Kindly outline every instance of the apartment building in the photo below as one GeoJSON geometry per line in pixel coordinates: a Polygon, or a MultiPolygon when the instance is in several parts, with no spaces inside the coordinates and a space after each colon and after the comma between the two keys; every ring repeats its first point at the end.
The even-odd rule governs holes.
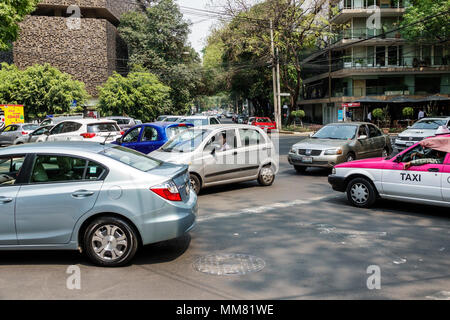
{"type": "Polygon", "coordinates": [[[335,7],[331,22],[335,25],[334,35],[328,47],[309,56],[303,60],[304,72],[303,98],[299,103],[300,107],[306,111],[308,121],[323,124],[339,121],[338,114],[343,114],[354,120],[364,120],[372,108],[389,106],[393,119],[401,117],[401,108],[406,105],[415,107],[417,109],[428,106],[434,102],[439,113],[448,113],[450,89],[450,46],[446,43],[427,42],[411,43],[403,39],[398,28],[407,7],[411,5],[409,0],[346,0],[336,1],[330,0],[331,5],[335,7]]]}

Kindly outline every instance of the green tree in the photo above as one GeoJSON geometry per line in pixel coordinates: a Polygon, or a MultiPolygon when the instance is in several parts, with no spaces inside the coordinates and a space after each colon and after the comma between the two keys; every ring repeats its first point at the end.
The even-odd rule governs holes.
{"type": "Polygon", "coordinates": [[[265,95],[269,94],[272,85],[267,83],[271,81],[271,71],[270,66],[272,62],[270,26],[272,20],[274,35],[274,42],[278,52],[277,57],[280,61],[281,81],[282,91],[290,93],[290,104],[291,110],[295,108],[300,95],[302,85],[303,69],[301,58],[303,52],[315,46],[320,38],[328,34],[329,24],[326,18],[328,11],[325,6],[329,1],[321,0],[266,0],[253,6],[254,1],[248,0],[227,0],[226,12],[234,17],[225,30],[225,46],[228,50],[230,58],[237,62],[246,60],[256,68],[260,68],[260,77],[265,80],[260,82],[256,88],[265,89],[265,95]]]}
{"type": "Polygon", "coordinates": [[[156,0],[146,9],[145,13],[139,12],[130,12],[122,15],[119,30],[120,34],[128,45],[130,58],[129,66],[141,65],[148,71],[158,76],[161,81],[172,89],[170,95],[172,103],[171,113],[186,113],[190,107],[194,98],[197,94],[200,83],[200,60],[198,54],[188,45],[189,23],[184,20],[178,5],[172,0],[156,0]]]}
{"type": "Polygon", "coordinates": [[[35,10],[35,7],[39,0],[2,0],[0,3],[0,51],[4,51],[9,49],[12,42],[16,40],[19,32],[19,27],[18,23],[22,21],[24,17],[30,13],[35,10]]]}
{"type": "Polygon", "coordinates": [[[2,63],[0,71],[0,104],[22,104],[25,108],[25,116],[30,117],[35,116],[40,118],[48,114],[57,114],[70,112],[70,108],[73,101],[77,101],[78,105],[82,105],[88,98],[84,83],[73,79],[69,74],[64,73],[48,64],[31,66],[22,71],[15,66],[2,63]]]}
{"type": "MultiPolygon", "coordinates": [[[[295,118],[299,118],[301,122],[301,126],[303,127],[303,123],[302,120],[306,115],[305,111],[303,110],[297,110],[292,112],[292,116],[295,118]]],[[[294,121],[294,128],[295,126],[295,119],[294,121]]]]}
{"type": "Polygon", "coordinates": [[[102,87],[99,87],[99,107],[104,115],[125,115],[146,121],[153,121],[157,116],[170,110],[171,105],[170,100],[170,88],[161,83],[158,79],[157,76],[147,72],[130,72],[126,78],[117,73],[113,74],[102,87]]]}
{"type": "Polygon", "coordinates": [[[444,41],[448,41],[450,33],[450,23],[449,19],[450,11],[450,0],[412,0],[412,6],[407,8],[400,26],[402,28],[401,32],[403,37],[411,41],[423,40],[444,41]],[[433,15],[433,18],[429,19],[427,18],[433,15]],[[418,23],[416,22],[424,20],[424,22],[418,23]]]}

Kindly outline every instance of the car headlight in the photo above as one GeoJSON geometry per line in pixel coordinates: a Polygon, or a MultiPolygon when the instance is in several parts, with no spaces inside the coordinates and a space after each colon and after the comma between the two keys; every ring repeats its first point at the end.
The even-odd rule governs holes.
{"type": "Polygon", "coordinates": [[[296,149],[292,148],[289,153],[293,154],[297,153],[296,149]]]}
{"type": "Polygon", "coordinates": [[[343,150],[341,148],[338,148],[334,149],[329,149],[325,151],[325,155],[341,155],[343,154],[343,150]]]}
{"type": "Polygon", "coordinates": [[[336,175],[337,171],[336,172],[336,168],[333,167],[332,171],[332,175],[336,175]]]}

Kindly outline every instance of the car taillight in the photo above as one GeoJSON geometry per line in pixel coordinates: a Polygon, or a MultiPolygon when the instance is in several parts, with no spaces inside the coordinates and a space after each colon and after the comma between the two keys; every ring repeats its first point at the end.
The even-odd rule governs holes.
{"type": "Polygon", "coordinates": [[[22,131],[22,135],[27,135],[28,133],[24,131],[22,131]]]}
{"type": "Polygon", "coordinates": [[[94,138],[96,135],[95,133],[83,133],[79,135],[86,139],[94,138]]]}
{"type": "Polygon", "coordinates": [[[125,131],[120,131],[120,134],[123,135],[125,134],[125,131]]]}
{"type": "Polygon", "coordinates": [[[167,200],[172,201],[182,201],[181,196],[179,192],[177,187],[173,181],[170,181],[150,188],[151,192],[152,191],[161,197],[167,200]]]}

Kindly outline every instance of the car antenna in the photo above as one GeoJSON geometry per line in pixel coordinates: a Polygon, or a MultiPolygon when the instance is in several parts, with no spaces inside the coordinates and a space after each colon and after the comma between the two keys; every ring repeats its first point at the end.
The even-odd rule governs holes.
{"type": "Polygon", "coordinates": [[[102,144],[101,142],[101,145],[105,146],[106,145],[106,141],[108,140],[112,133],[110,131],[108,135],[102,144]]]}

